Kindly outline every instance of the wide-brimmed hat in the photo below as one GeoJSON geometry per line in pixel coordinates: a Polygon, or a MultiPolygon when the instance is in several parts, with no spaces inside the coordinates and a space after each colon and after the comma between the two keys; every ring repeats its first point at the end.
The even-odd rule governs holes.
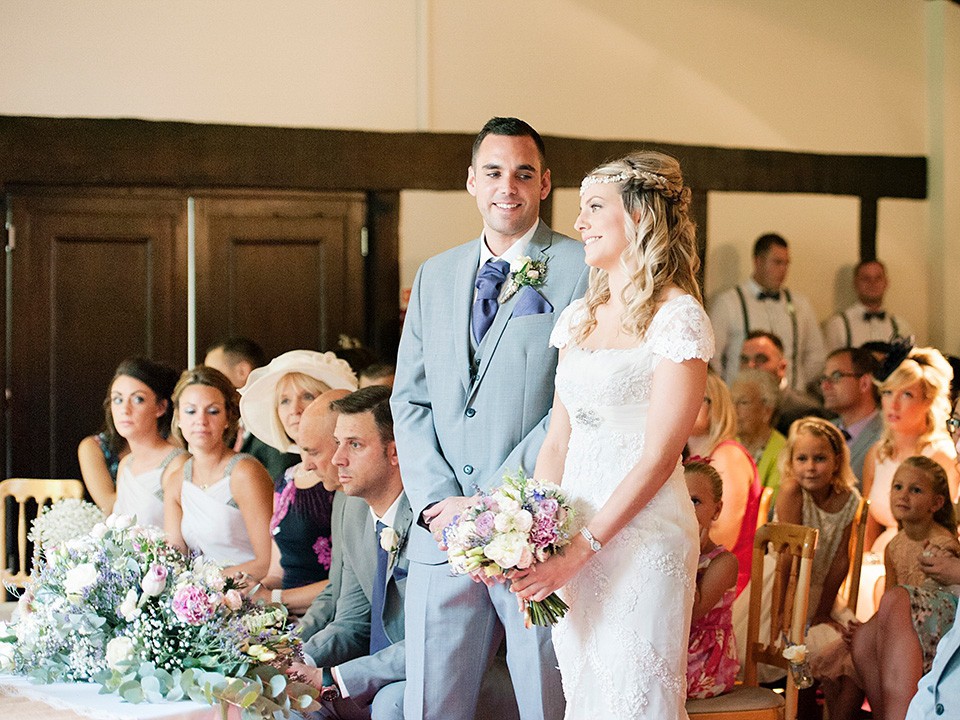
{"type": "Polygon", "coordinates": [[[332,389],[344,389],[352,391],[357,389],[357,378],[349,364],[331,352],[320,352],[305,350],[293,350],[276,357],[267,365],[256,369],[251,372],[244,387],[240,389],[241,398],[240,405],[241,417],[245,427],[263,442],[283,452],[299,452],[297,445],[291,442],[280,422],[276,410],[276,388],[282,378],[291,373],[302,373],[327,385],[332,389]]]}

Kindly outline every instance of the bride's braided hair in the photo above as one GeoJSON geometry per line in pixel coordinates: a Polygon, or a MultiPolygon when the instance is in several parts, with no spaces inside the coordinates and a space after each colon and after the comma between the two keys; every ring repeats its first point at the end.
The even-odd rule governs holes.
{"type": "MultiPolygon", "coordinates": [[[[685,186],[678,162],[673,158],[658,152],[649,151],[635,153],[600,166],[585,177],[580,194],[590,185],[598,183],[615,183],[619,185],[625,212],[625,232],[628,243],[620,258],[620,265],[630,280],[623,293],[624,310],[621,320],[622,330],[639,338],[643,337],[653,317],[662,292],[667,285],[674,284],[700,301],[702,296],[695,276],[699,263],[695,241],[695,225],[689,215],[691,191],[685,186]]],[[[596,325],[596,308],[610,298],[609,281],[605,271],[595,268],[590,273],[590,282],[586,295],[587,318],[574,330],[577,341],[581,343],[596,325]]]]}

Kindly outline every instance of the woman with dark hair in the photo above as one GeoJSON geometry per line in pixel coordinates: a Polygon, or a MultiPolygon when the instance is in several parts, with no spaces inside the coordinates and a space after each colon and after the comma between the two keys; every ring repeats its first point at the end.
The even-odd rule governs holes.
{"type": "Polygon", "coordinates": [[[264,467],[252,456],[236,453],[232,448],[240,419],[239,396],[231,381],[218,370],[202,365],[182,373],[173,393],[174,414],[173,433],[187,445],[192,456],[171,477],[165,492],[165,529],[168,541],[183,550],[199,552],[225,567],[224,574],[245,573],[256,578],[262,577],[268,569],[271,547],[269,526],[272,507],[272,483],[264,467]]]}
{"type": "Polygon", "coordinates": [[[120,439],[117,445],[128,449],[116,468],[116,487],[111,487],[98,472],[88,478],[88,488],[98,505],[107,512],[135,516],[139,524],[163,526],[163,482],[184,460],[184,451],[168,440],[172,411],[171,396],[177,377],[176,371],[167,365],[140,357],[125,359],[118,367],[110,384],[105,403],[106,436],[120,439]]]}

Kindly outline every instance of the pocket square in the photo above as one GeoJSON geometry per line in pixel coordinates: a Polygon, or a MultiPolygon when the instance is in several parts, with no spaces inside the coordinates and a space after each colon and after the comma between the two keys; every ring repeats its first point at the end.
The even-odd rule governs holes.
{"type": "Polygon", "coordinates": [[[524,286],[520,291],[512,313],[512,317],[521,317],[552,312],[554,308],[536,289],[530,286],[524,286]]]}

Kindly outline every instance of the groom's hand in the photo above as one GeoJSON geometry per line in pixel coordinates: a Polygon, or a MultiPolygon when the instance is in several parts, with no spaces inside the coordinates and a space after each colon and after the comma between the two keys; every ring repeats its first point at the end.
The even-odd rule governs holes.
{"type": "Polygon", "coordinates": [[[447,547],[444,542],[443,531],[451,522],[476,500],[476,496],[472,497],[452,496],[438,502],[424,510],[422,515],[441,550],[447,551],[447,547]]]}

